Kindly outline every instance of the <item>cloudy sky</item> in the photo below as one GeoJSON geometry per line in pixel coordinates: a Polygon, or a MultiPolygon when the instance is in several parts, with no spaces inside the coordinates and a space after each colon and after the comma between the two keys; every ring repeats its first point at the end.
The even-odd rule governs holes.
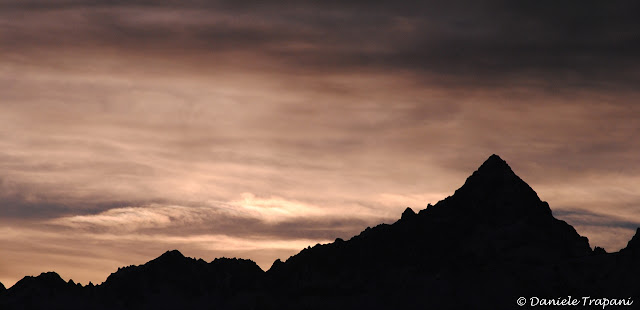
{"type": "Polygon", "coordinates": [[[408,205],[417,211],[451,194],[490,154],[497,153],[550,204],[555,215],[571,224],[595,246],[614,251],[624,247],[640,222],[640,29],[638,3],[610,1],[424,1],[214,1],[0,0],[0,281],[9,286],[24,276],[55,269],[64,279],[100,283],[120,266],[143,263],[172,248],[209,261],[219,256],[251,258],[266,270],[276,258],[285,259],[308,245],[350,237],[369,226],[394,222],[408,205]]]}

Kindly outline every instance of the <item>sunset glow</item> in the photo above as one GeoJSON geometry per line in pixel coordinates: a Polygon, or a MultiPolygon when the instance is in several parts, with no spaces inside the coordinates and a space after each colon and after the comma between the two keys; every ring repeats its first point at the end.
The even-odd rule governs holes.
{"type": "Polygon", "coordinates": [[[555,216],[571,224],[594,245],[613,251],[624,247],[640,223],[640,107],[637,27],[633,10],[613,9],[603,13],[618,23],[582,25],[581,21],[596,17],[568,7],[529,8],[495,3],[462,5],[413,2],[404,6],[386,1],[345,3],[333,1],[264,2],[192,1],[34,1],[0,0],[0,282],[9,287],[24,276],[55,269],[65,280],[100,283],[120,266],[143,263],[171,249],[209,261],[222,256],[252,259],[266,271],[276,258],[284,259],[310,245],[353,237],[368,226],[396,221],[407,206],[419,210],[452,194],[487,156],[498,153],[551,207],[555,216]],[[576,35],[576,24],[585,27],[576,35]]]}

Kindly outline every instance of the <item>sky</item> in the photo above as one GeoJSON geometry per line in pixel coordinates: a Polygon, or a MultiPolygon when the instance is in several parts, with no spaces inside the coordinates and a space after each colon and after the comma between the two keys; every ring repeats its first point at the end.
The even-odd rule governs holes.
{"type": "Polygon", "coordinates": [[[266,271],[277,257],[284,260],[307,246],[350,238],[369,226],[396,221],[407,206],[419,210],[452,194],[487,157],[497,153],[549,204],[555,216],[571,224],[594,245],[614,252],[624,247],[640,224],[640,68],[640,4],[630,1],[338,1],[212,1],[0,0],[0,282],[10,286],[24,276],[52,270],[79,283],[100,283],[119,267],[144,263],[171,249],[209,261],[221,256],[253,259],[266,271]]]}

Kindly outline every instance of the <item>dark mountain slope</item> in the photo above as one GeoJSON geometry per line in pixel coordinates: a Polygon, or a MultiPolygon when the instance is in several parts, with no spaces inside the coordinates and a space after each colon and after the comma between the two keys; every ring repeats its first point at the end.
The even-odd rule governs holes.
{"type": "MultiPolygon", "coordinates": [[[[429,301],[404,297],[406,307],[416,303],[446,307],[446,300],[456,298],[457,292],[468,290],[477,293],[476,298],[489,298],[497,288],[501,290],[498,299],[510,290],[515,297],[517,292],[534,289],[543,291],[552,286],[545,284],[554,277],[553,270],[541,272],[535,268],[574,259],[593,255],[587,239],[578,235],[570,225],[553,217],[547,203],[540,200],[535,192],[515,174],[503,160],[494,154],[451,196],[416,214],[410,209],[406,210],[400,220],[391,225],[383,224],[365,231],[348,241],[338,241],[304,250],[283,263],[275,264],[268,274],[273,282],[278,283],[287,295],[302,296],[301,306],[308,307],[330,296],[368,294],[375,292],[376,304],[398,305],[396,298],[386,298],[388,292],[403,294],[409,289],[419,296],[432,291],[433,300],[429,301]],[[532,278],[524,282],[524,277],[532,278]],[[491,291],[483,292],[484,287],[491,291]]],[[[354,299],[354,303],[362,302],[354,299]]]]}
{"type": "Polygon", "coordinates": [[[72,281],[66,282],[55,272],[47,272],[35,277],[27,276],[19,281],[0,296],[0,309],[81,309],[76,306],[77,301],[82,302],[87,299],[86,292],[83,288],[72,281]]]}
{"type": "Polygon", "coordinates": [[[241,259],[219,258],[209,263],[202,260],[184,257],[178,250],[172,250],[165,253],[159,257],[143,265],[125,267],[110,275],[104,283],[98,286],[91,285],[83,287],[71,281],[67,283],[56,273],[44,273],[37,277],[25,277],[8,290],[5,294],[0,295],[0,309],[190,309],[201,308],[205,305],[216,305],[215,309],[250,309],[254,307],[255,297],[262,285],[261,280],[264,273],[253,261],[241,259]]]}
{"type": "Polygon", "coordinates": [[[165,253],[159,257],[143,265],[125,267],[110,275],[105,282],[99,288],[104,299],[102,304],[127,309],[139,309],[143,308],[156,309],[172,309],[210,304],[223,305],[230,301],[237,302],[233,299],[248,292],[254,293],[260,286],[259,281],[264,273],[253,261],[240,259],[219,258],[209,263],[203,260],[184,257],[179,251],[174,250],[165,253]]]}
{"type": "Polygon", "coordinates": [[[640,228],[637,228],[635,235],[632,238],[628,243],[626,247],[620,251],[620,253],[634,257],[640,258],[640,228]]]}
{"type": "Polygon", "coordinates": [[[640,228],[638,228],[634,236],[628,243],[627,247],[616,253],[602,255],[604,259],[596,264],[592,264],[592,268],[599,268],[598,278],[593,282],[599,283],[605,293],[615,296],[625,297],[634,297],[639,304],[636,306],[640,307],[640,228]]]}

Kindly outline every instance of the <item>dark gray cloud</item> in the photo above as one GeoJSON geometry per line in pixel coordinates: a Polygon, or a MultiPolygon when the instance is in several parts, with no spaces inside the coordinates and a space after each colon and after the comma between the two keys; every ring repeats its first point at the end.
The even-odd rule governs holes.
{"type": "Polygon", "coordinates": [[[152,1],[35,1],[29,2],[3,1],[5,30],[1,44],[8,50],[19,47],[76,49],[81,48],[139,50],[143,49],[153,54],[185,56],[221,52],[247,52],[253,56],[280,62],[283,70],[327,71],[380,70],[405,70],[434,82],[482,86],[517,82],[552,87],[631,87],[639,78],[636,56],[640,51],[640,23],[635,15],[640,5],[626,1],[571,1],[567,2],[457,1],[445,4],[434,1],[416,2],[370,1],[282,1],[233,3],[225,1],[170,1],[159,3],[152,1]]]}
{"type": "Polygon", "coordinates": [[[584,226],[609,227],[619,227],[634,230],[640,227],[640,221],[621,217],[609,214],[601,213],[583,209],[561,209],[553,211],[554,216],[567,220],[575,225],[584,226]]]}

